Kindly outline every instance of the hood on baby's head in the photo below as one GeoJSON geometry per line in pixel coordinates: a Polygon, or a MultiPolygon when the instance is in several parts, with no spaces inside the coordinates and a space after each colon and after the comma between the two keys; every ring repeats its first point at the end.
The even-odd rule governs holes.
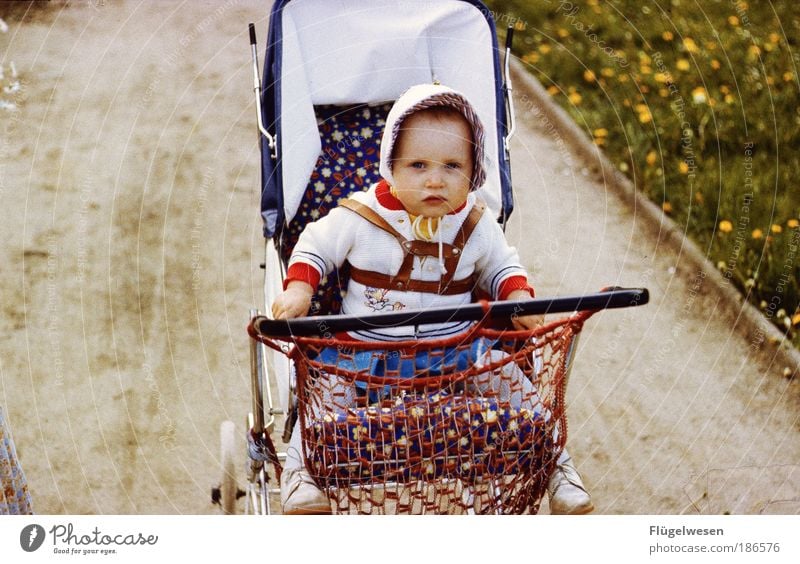
{"type": "Polygon", "coordinates": [[[381,144],[380,171],[382,177],[392,184],[392,157],[399,132],[404,120],[414,113],[422,110],[439,107],[453,108],[464,117],[472,130],[474,151],[473,156],[474,165],[471,177],[470,190],[473,191],[482,186],[486,178],[484,162],[484,128],[474,108],[464,95],[446,86],[433,84],[421,84],[409,88],[398,98],[387,117],[381,144]]]}

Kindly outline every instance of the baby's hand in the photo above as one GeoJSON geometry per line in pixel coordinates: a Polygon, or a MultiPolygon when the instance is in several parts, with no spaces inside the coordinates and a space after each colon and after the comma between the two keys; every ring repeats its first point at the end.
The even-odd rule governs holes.
{"type": "MultiPolygon", "coordinates": [[[[512,323],[515,329],[520,330],[531,330],[543,326],[545,317],[544,315],[532,315],[522,316],[512,315],[512,323]]],[[[508,295],[507,300],[513,301],[518,300],[527,300],[531,298],[530,294],[524,290],[515,290],[508,295]]]]}
{"type": "Polygon", "coordinates": [[[313,289],[309,284],[295,280],[290,282],[286,290],[277,296],[272,306],[272,312],[274,319],[288,319],[303,316],[307,314],[311,304],[311,297],[313,294],[313,289]]]}

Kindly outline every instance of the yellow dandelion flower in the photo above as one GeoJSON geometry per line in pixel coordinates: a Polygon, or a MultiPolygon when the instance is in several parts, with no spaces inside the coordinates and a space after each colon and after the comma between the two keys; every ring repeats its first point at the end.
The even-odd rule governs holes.
{"type": "Polygon", "coordinates": [[[551,47],[547,44],[543,44],[538,47],[539,52],[543,54],[547,54],[551,51],[551,47]]]}
{"type": "Polygon", "coordinates": [[[792,317],[791,321],[793,326],[795,326],[800,325],[800,313],[795,313],[792,317]]]}
{"type": "Polygon", "coordinates": [[[661,97],[667,97],[669,93],[669,90],[665,88],[660,88],[658,92],[661,97]]]}
{"type": "Polygon", "coordinates": [[[540,59],[540,54],[536,52],[532,52],[527,54],[522,57],[522,61],[526,63],[533,64],[537,63],[540,59]]]}
{"type": "Polygon", "coordinates": [[[524,31],[526,27],[526,25],[525,23],[521,21],[517,21],[514,26],[515,29],[519,31],[524,31]]]}
{"type": "Polygon", "coordinates": [[[607,137],[609,131],[605,128],[599,128],[594,130],[593,134],[597,137],[607,137]]]}
{"type": "Polygon", "coordinates": [[[559,28],[557,31],[557,35],[562,38],[565,38],[569,36],[569,31],[563,28],[559,28]]]}
{"type": "Polygon", "coordinates": [[[597,6],[599,1],[600,0],[588,0],[587,3],[590,6],[597,6]]]}
{"type": "Polygon", "coordinates": [[[652,115],[648,109],[647,111],[641,112],[639,113],[638,118],[640,122],[644,124],[652,121],[652,115]]]}
{"type": "Polygon", "coordinates": [[[706,41],[704,45],[709,50],[713,50],[717,48],[717,43],[713,41],[706,41]]]}
{"type": "Polygon", "coordinates": [[[644,93],[649,93],[650,89],[649,86],[645,85],[641,85],[640,88],[641,92],[644,93]]]}
{"type": "Polygon", "coordinates": [[[673,33],[670,31],[664,31],[662,34],[662,38],[666,41],[671,41],[675,38],[674,37],[673,33]]]}
{"type": "Polygon", "coordinates": [[[748,55],[752,58],[754,59],[758,57],[761,53],[761,49],[756,45],[750,45],[748,48],[748,55]]]}
{"type": "Polygon", "coordinates": [[[682,71],[686,71],[690,69],[690,62],[686,59],[680,58],[676,63],[676,67],[677,69],[682,71]]]}
{"type": "Polygon", "coordinates": [[[777,234],[781,233],[783,229],[781,225],[777,224],[773,224],[770,229],[772,233],[777,234]]]}
{"type": "Polygon", "coordinates": [[[631,103],[629,99],[624,99],[623,101],[623,105],[626,107],[630,107],[631,105],[631,103]]]}
{"type": "Polygon", "coordinates": [[[699,48],[696,43],[692,38],[688,37],[683,39],[683,45],[686,50],[691,53],[699,53],[699,48]]]}
{"type": "Polygon", "coordinates": [[[730,92],[730,90],[728,86],[724,84],[720,86],[720,91],[724,94],[726,94],[730,92]]]}
{"type": "Polygon", "coordinates": [[[792,81],[794,77],[794,74],[790,71],[788,71],[783,74],[783,80],[787,82],[792,81]]]}
{"type": "Polygon", "coordinates": [[[652,69],[650,66],[642,65],[640,67],[640,72],[645,75],[650,74],[652,73],[652,69]]]}
{"type": "Polygon", "coordinates": [[[570,102],[574,105],[578,105],[581,103],[582,99],[581,95],[577,92],[573,92],[569,94],[568,98],[570,102]]]}
{"type": "Polygon", "coordinates": [[[608,78],[615,76],[615,71],[611,68],[605,67],[601,69],[601,75],[605,77],[610,77],[608,78]]]}
{"type": "Polygon", "coordinates": [[[695,192],[694,198],[697,203],[701,205],[704,203],[704,197],[702,193],[700,192],[695,192]]]}
{"type": "Polygon", "coordinates": [[[555,95],[559,93],[559,89],[556,85],[552,85],[547,88],[548,95],[549,93],[551,96],[555,95]]]}
{"type": "Polygon", "coordinates": [[[714,59],[710,62],[711,66],[714,70],[718,70],[721,66],[720,62],[718,60],[714,59]]]}
{"type": "Polygon", "coordinates": [[[768,42],[763,45],[763,49],[768,52],[770,52],[774,50],[775,49],[775,45],[772,43],[771,43],[768,42]]]}
{"type": "Polygon", "coordinates": [[[774,32],[773,32],[768,35],[770,41],[775,44],[779,43],[780,39],[780,35],[774,32]]]}
{"type": "Polygon", "coordinates": [[[733,103],[735,100],[734,96],[733,96],[730,94],[726,94],[724,97],[724,101],[729,104],[733,103]]]}
{"type": "Polygon", "coordinates": [[[694,103],[699,104],[705,103],[709,100],[705,88],[699,86],[693,89],[691,93],[694,103]]]}
{"type": "Polygon", "coordinates": [[[668,75],[664,73],[659,72],[654,74],[654,80],[659,83],[666,83],[668,79],[668,75]]]}
{"type": "Polygon", "coordinates": [[[792,218],[787,221],[787,227],[794,229],[794,228],[798,228],[800,225],[800,221],[797,219],[792,218]]]}
{"type": "Polygon", "coordinates": [[[763,238],[763,232],[762,230],[757,228],[752,231],[751,236],[754,240],[759,240],[763,238]]]}
{"type": "Polygon", "coordinates": [[[606,138],[599,137],[593,139],[593,143],[597,146],[604,146],[606,143],[606,138]]]}
{"type": "Polygon", "coordinates": [[[583,76],[584,80],[588,82],[593,82],[596,80],[596,76],[594,72],[588,69],[584,71],[583,76]]]}
{"type": "Polygon", "coordinates": [[[727,20],[730,25],[733,26],[738,26],[739,24],[739,18],[734,15],[730,15],[727,20]]]}
{"type": "Polygon", "coordinates": [[[678,167],[681,174],[687,174],[689,170],[689,168],[688,164],[684,161],[683,161],[679,163],[678,167]]]}
{"type": "Polygon", "coordinates": [[[733,229],[733,224],[728,220],[722,220],[719,224],[719,230],[723,233],[730,233],[733,229]]]}
{"type": "Polygon", "coordinates": [[[664,213],[669,214],[671,213],[673,209],[671,203],[667,201],[666,201],[662,203],[662,209],[664,213]]]}
{"type": "Polygon", "coordinates": [[[620,75],[618,80],[623,83],[628,81],[629,79],[628,75],[624,74],[620,75]]]}
{"type": "Polygon", "coordinates": [[[653,166],[656,162],[657,158],[657,153],[653,150],[651,150],[646,156],[646,162],[649,166],[653,166]]]}

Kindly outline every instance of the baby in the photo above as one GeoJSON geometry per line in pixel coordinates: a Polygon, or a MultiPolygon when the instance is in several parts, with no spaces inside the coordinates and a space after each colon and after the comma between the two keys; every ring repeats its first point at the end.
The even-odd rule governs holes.
{"type": "MultiPolygon", "coordinates": [[[[474,193],[485,182],[483,127],[471,104],[460,93],[440,85],[417,85],[404,92],[388,115],[382,141],[380,172],[383,179],[368,190],[343,201],[324,218],[306,226],[291,256],[284,291],[273,303],[272,312],[276,320],[306,315],[321,276],[348,262],[351,274],[341,313],[356,315],[387,309],[418,309],[442,306],[455,307],[472,302],[472,291],[478,287],[496,300],[523,300],[534,295],[515,249],[507,244],[501,228],[474,193]]],[[[295,429],[281,480],[283,513],[329,513],[330,503],[309,477],[300,458],[300,431],[295,429]]],[[[592,510],[592,503],[565,451],[550,481],[551,509],[561,513],[585,513],[592,510]]],[[[411,327],[373,328],[349,332],[353,339],[391,341],[450,337],[468,331],[471,322],[452,322],[411,327]]],[[[532,329],[542,324],[542,316],[518,316],[512,320],[517,329],[532,329]]]]}

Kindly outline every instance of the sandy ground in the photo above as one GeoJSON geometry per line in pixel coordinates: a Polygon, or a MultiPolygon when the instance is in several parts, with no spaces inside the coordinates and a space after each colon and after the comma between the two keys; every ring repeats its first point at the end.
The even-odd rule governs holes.
{"type": "MultiPolygon", "coordinates": [[[[249,405],[248,342],[244,329],[249,307],[261,307],[261,225],[258,213],[258,157],[252,110],[247,23],[256,22],[263,41],[268,11],[263,2],[116,2],[96,0],[88,3],[38,3],[26,16],[24,2],[5,8],[10,30],[0,38],[4,66],[14,60],[24,87],[12,97],[20,110],[2,113],[3,135],[0,151],[0,260],[0,404],[5,408],[32,491],[36,512],[58,514],[218,513],[208,494],[221,475],[218,430],[221,421],[232,418],[242,430],[249,405]]],[[[633,211],[620,204],[589,171],[591,164],[575,161],[537,116],[522,107],[513,153],[518,206],[508,233],[532,272],[540,295],[584,293],[608,285],[647,286],[653,298],[647,307],[601,313],[587,323],[570,384],[570,449],[591,489],[599,513],[800,513],[799,383],[784,378],[769,352],[738,337],[699,273],[688,270],[633,211]]]]}

